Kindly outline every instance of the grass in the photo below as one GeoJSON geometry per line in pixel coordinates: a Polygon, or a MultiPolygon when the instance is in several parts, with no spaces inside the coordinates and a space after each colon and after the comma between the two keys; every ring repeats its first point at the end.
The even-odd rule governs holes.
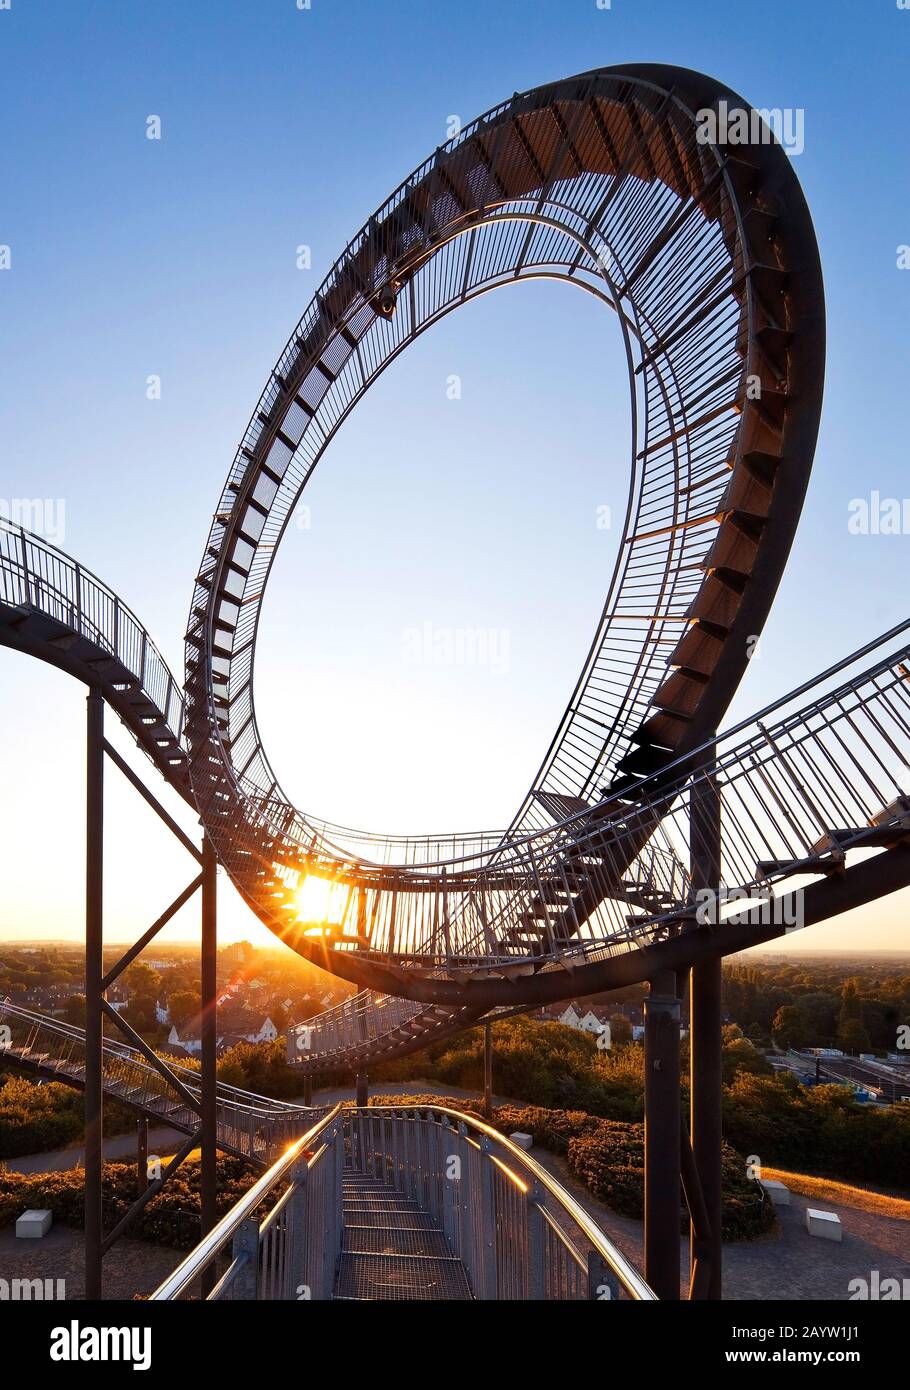
{"type": "Polygon", "coordinates": [[[794,1192],[807,1197],[834,1202],[870,1213],[910,1221],[910,1200],[842,1182],[763,1166],[762,1175],[766,1178],[781,1181],[794,1192]]]}

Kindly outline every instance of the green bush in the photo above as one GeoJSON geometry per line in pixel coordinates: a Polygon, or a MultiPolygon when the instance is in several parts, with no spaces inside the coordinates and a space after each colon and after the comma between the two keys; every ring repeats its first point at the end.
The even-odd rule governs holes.
{"type": "MultiPolygon", "coordinates": [[[[79,1143],[83,1136],[84,1127],[82,1094],[73,1088],[57,1082],[39,1084],[10,1073],[0,1084],[0,1160],[50,1151],[79,1143]]],[[[136,1117],[127,1108],[108,1101],[105,1106],[104,1131],[106,1135],[126,1132],[136,1124],[136,1117]]]]}
{"type": "MultiPolygon", "coordinates": [[[[568,1149],[568,1167],[595,1195],[613,1210],[625,1215],[642,1218],[644,1209],[644,1128],[639,1125],[624,1125],[602,1120],[594,1132],[571,1140],[568,1149]]],[[[759,1183],[746,1177],[746,1166],[742,1157],[724,1143],[722,1163],[723,1207],[722,1237],[728,1241],[753,1239],[775,1228],[775,1218],[772,1205],[763,1195],[759,1183]]],[[[680,1192],[681,1208],[685,1200],[680,1192]]]]}
{"type": "MultiPolygon", "coordinates": [[[[130,1236],[181,1249],[190,1249],[200,1240],[200,1166],[198,1161],[186,1160],[157,1196],[151,1199],[130,1231],[130,1236]]],[[[0,1228],[11,1225],[26,1207],[49,1208],[58,1222],[80,1228],[84,1220],[84,1170],[73,1169],[46,1174],[21,1174],[0,1170],[0,1228]]],[[[106,1229],[111,1229],[126,1213],[138,1194],[135,1165],[104,1164],[102,1179],[102,1192],[106,1229]]],[[[257,1179],[258,1174],[240,1159],[220,1157],[218,1161],[217,1198],[218,1217],[225,1215],[257,1179]]]]}
{"type": "Polygon", "coordinates": [[[724,1133],[740,1152],[758,1155],[764,1164],[839,1179],[907,1190],[910,1186],[910,1102],[880,1108],[858,1102],[849,1087],[834,1084],[803,1088],[789,1072],[767,1077],[740,1072],[724,1092],[724,1133]]]}
{"type": "Polygon", "coordinates": [[[39,1085],[11,1074],[0,1087],[0,1158],[9,1158],[63,1147],[78,1141],[83,1131],[83,1104],[81,1094],[69,1087],[56,1083],[39,1085]]]}

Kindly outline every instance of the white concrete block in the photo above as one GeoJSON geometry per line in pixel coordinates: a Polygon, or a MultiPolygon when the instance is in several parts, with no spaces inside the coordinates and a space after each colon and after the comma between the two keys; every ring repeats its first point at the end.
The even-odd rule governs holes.
{"type": "Polygon", "coordinates": [[[17,1238],[42,1238],[50,1230],[52,1223],[52,1212],[48,1209],[31,1209],[24,1212],[16,1221],[15,1233],[17,1238]]]}
{"type": "Polygon", "coordinates": [[[806,1224],[809,1234],[821,1238],[838,1242],[842,1241],[842,1227],[839,1217],[834,1213],[816,1209],[806,1208],[806,1224]]]}
{"type": "Polygon", "coordinates": [[[773,1205],[790,1205],[790,1191],[783,1183],[778,1180],[762,1179],[761,1184],[771,1200],[773,1205]]]}
{"type": "Polygon", "coordinates": [[[509,1137],[512,1142],[524,1150],[530,1150],[533,1145],[533,1137],[529,1134],[521,1132],[514,1132],[509,1137]]]}

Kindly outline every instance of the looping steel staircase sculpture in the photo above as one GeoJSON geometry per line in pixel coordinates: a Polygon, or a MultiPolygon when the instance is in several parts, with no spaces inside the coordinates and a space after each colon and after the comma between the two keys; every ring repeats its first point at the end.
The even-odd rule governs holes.
{"type": "Polygon", "coordinates": [[[0,521],[0,640],[97,685],[165,777],[199,812],[226,871],[262,920],[305,957],[367,988],[309,1028],[336,1063],[404,1052],[474,1023],[494,1008],[516,1009],[645,977],[704,935],[688,870],[692,799],[707,788],[721,799],[723,882],[745,894],[808,876],[811,920],[874,895],[874,875],[857,862],[863,849],[886,853],[888,888],[902,883],[906,784],[903,649],[832,695],[822,679],[803,708],[784,701],[717,741],[711,734],[745,667],[787,557],[809,471],[820,406],[824,348],[822,280],[808,210],[784,152],[773,142],[724,149],[698,140],[696,113],[737,97],[711,79],[672,68],[636,67],[597,71],[517,95],[468,127],[416,170],[350,242],[296,329],[255,412],[221,498],[196,588],[187,639],[186,699],[145,630],[115,594],[77,563],[40,539],[0,521]],[[384,367],[439,317],[486,290],[541,275],[581,286],[614,312],[630,361],[633,443],[629,505],[615,573],[595,640],[554,741],[508,831],[409,837],[350,831],[297,811],[282,793],[259,740],[251,682],[260,609],[276,546],[301,491],[340,422],[384,367]],[[294,891],[308,873],[332,880],[344,898],[337,922],[298,923],[294,891]]]}
{"type": "MultiPolygon", "coordinates": [[[[597,70],[512,96],[434,152],[366,222],[328,274],[271,373],[222,490],[196,581],[186,635],[183,691],[139,622],[110,589],[57,549],[0,519],[0,643],[45,660],[91,686],[89,747],[99,754],[103,696],[170,784],[199,813],[205,833],[202,865],[203,922],[213,926],[214,853],[261,922],[308,960],[358,985],[363,992],[290,1033],[291,1058],[309,1072],[401,1055],[497,1014],[648,980],[648,1037],[665,1062],[646,1070],[645,1247],[661,1297],[678,1296],[680,1172],[693,1224],[691,1296],[720,1297],[721,1149],[720,957],[867,902],[910,883],[910,651],[907,622],[721,736],[715,734],[753,653],[788,557],[806,489],[820,416],[824,366],[824,301],[818,251],[806,204],[788,159],[769,131],[745,146],[711,143],[705,112],[752,109],[721,83],[682,68],[636,65],[597,70]],[[442,316],[493,289],[531,279],[554,279],[589,292],[614,316],[627,358],[631,412],[630,489],[617,560],[591,647],[553,740],[506,830],[406,836],[346,828],[294,807],[274,775],[259,734],[252,681],[261,609],[278,544],[308,481],[342,421],[386,367],[442,316]],[[692,1134],[680,1143],[678,1018],[680,979],[690,972],[692,1134]],[[339,909],[320,922],[299,921],[298,889],[309,876],[334,884],[339,909]]],[[[152,1105],[140,1054],[101,1048],[100,854],[91,913],[94,946],[92,1088],[107,1065],[111,1092],[152,1105]]],[[[242,1098],[218,1090],[219,1142],[250,1157],[268,1157],[271,1128],[302,1121],[272,1110],[243,1149],[242,1098]]],[[[33,1023],[42,1036],[20,1045],[21,1061],[44,1063],[43,1040],[53,1032],[55,1073],[79,1085],[74,1030],[33,1023]]],[[[280,1229],[303,1260],[298,1227],[267,1219],[255,1232],[270,1251],[280,1229]]],[[[383,1138],[376,1164],[354,1173],[385,1186],[391,1174],[383,1138]]],[[[351,1134],[336,1116],[319,1129],[340,1155],[351,1134]]],[[[248,1283],[262,1251],[237,1253],[230,1267],[248,1283]]],[[[208,1001],[214,1000],[214,933],[205,933],[208,1001]]],[[[100,1111],[96,1103],[92,1153],[100,1190],[100,1111]]],[[[193,1111],[192,1092],[173,1068],[169,1082],[193,1111]]],[[[214,1038],[208,1014],[207,1073],[214,1077],[214,1038]]],[[[204,1153],[212,1157],[214,1124],[207,1120],[204,1153]]],[[[308,1159],[291,1188],[307,1190],[308,1159]]],[[[414,1132],[437,1137],[431,1117],[414,1132]]]]}
{"type": "MultiPolygon", "coordinates": [[[[589,828],[646,798],[654,771],[701,746],[721,718],[763,624],[788,553],[806,487],[820,411],[824,350],[823,299],[817,249],[805,203],[785,154],[775,143],[723,148],[699,140],[697,112],[740,99],[713,80],[680,69],[636,66],[595,71],[517,95],[477,120],[422,164],[366,223],[336,263],[287,343],[252,418],[221,496],[197,580],[186,639],[186,736],[194,795],[208,833],[236,886],[264,922],[299,952],[345,978],[388,993],[450,1004],[459,984],[495,978],[510,999],[517,979],[565,961],[607,898],[654,911],[685,896],[677,856],[649,847],[650,824],[623,838],[625,858],[589,828]],[[276,550],[296,502],[339,425],[384,368],[440,317],[492,288],[544,276],[591,292],[616,316],[629,366],[632,429],[631,490],[617,564],[594,641],[557,734],[507,832],[417,837],[352,831],[297,810],[282,791],[260,741],[252,692],[259,614],[276,550]],[[341,885],[345,903],[337,922],[299,931],[294,890],[309,873],[341,885]]],[[[602,945],[635,946],[637,938],[595,927],[602,945]]]]}

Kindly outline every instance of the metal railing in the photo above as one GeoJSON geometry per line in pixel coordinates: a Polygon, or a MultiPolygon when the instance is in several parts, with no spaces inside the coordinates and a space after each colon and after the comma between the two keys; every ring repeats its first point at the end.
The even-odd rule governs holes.
{"type": "MultiPolygon", "coordinates": [[[[183,1095],[136,1049],[122,1042],[104,1039],[102,1060],[102,1084],[106,1095],[146,1114],[159,1122],[192,1135],[201,1121],[195,1104],[200,1098],[199,1074],[168,1059],[167,1066],[182,1088],[183,1095]]],[[[221,1149],[266,1166],[324,1110],[291,1105],[218,1082],[217,1095],[217,1143],[221,1149]]],[[[44,1077],[80,1087],[85,1074],[85,1034],[81,1028],[23,1009],[7,1000],[0,1003],[0,1024],[9,1030],[0,1046],[0,1056],[39,1072],[44,1077]]]]}
{"type": "Polygon", "coordinates": [[[331,1300],[342,1235],[342,1174],[344,1154],[340,1104],[292,1145],[202,1241],[152,1295],[153,1301],[170,1301],[193,1295],[203,1272],[214,1269],[218,1276],[209,1300],[331,1300]]]}
{"type": "Polygon", "coordinates": [[[311,1072],[390,1057],[470,1027],[477,1021],[481,1011],[470,1008],[447,1009],[368,991],[363,991],[287,1030],[287,1060],[290,1065],[311,1072]]]}
{"type": "Polygon", "coordinates": [[[578,963],[657,940],[675,923],[692,916],[699,904],[682,862],[701,843],[690,812],[693,800],[705,793],[719,800],[722,840],[720,891],[765,900],[772,912],[776,885],[798,886],[810,876],[844,871],[849,855],[889,848],[910,829],[910,649],[906,621],[784,698],[638,783],[625,802],[611,797],[537,834],[512,841],[493,864],[462,862],[423,891],[363,886],[363,871],[350,871],[351,898],[370,894],[371,940],[361,941],[341,923],[332,939],[366,959],[402,958],[411,967],[458,970],[543,961],[578,963]]]}
{"type": "Polygon", "coordinates": [[[343,1174],[363,1174],[407,1199],[442,1233],[451,1255],[461,1262],[475,1300],[653,1300],[655,1295],[634,1267],[559,1182],[513,1142],[476,1118],[441,1106],[410,1107],[336,1108],[287,1151],[155,1292],[153,1299],[166,1302],[193,1294],[204,1271],[218,1272],[211,1299],[331,1299],[343,1244],[344,1228],[343,1174]]]}
{"type": "MultiPolygon", "coordinates": [[[[340,881],[349,941],[370,939],[378,952],[424,957],[423,968],[435,969],[443,930],[452,926],[452,954],[517,957],[521,922],[511,924],[512,940],[471,946],[458,914],[480,926],[455,872],[471,872],[482,893],[496,894],[485,864],[581,803],[591,810],[648,712],[696,616],[724,632],[709,558],[719,538],[745,576],[765,541],[741,542],[731,519],[753,482],[742,459],[746,439],[773,463],[786,454],[781,426],[744,395],[743,372],[757,373],[772,398],[784,372],[771,373],[756,336],[764,319],[750,275],[769,272],[767,245],[751,244],[750,198],[724,169],[724,153],[699,141],[693,114],[675,90],[659,92],[648,76],[597,71],[514,97],[480,118],[418,168],[355,236],[296,327],[258,403],[221,495],[194,593],[187,634],[187,721],[200,811],[230,875],[272,928],[279,920],[283,883],[260,871],[275,861],[296,873],[316,872],[340,881]],[[616,309],[629,367],[633,421],[630,493],[612,585],[589,655],[550,749],[507,834],[400,836],[359,832],[295,810],[283,793],[260,740],[252,687],[259,611],[286,520],[330,438],[385,365],[439,317],[498,284],[537,274],[581,284],[616,309]],[[528,160],[540,123],[585,132],[572,172],[555,176],[564,154],[558,140],[528,160]],[[373,295],[392,279],[401,289],[396,313],[384,318],[373,295]],[[553,160],[553,178],[540,177],[553,160]]],[[[696,742],[705,683],[694,682],[680,721],[688,743],[696,742]]],[[[680,720],[661,730],[655,746],[678,747],[680,720]]],[[[817,350],[809,334],[794,337],[793,356],[817,350]]],[[[811,282],[811,250],[798,258],[800,277],[811,282]]],[[[802,399],[798,408],[810,418],[818,402],[802,399]]],[[[775,521],[785,532],[798,507],[775,521]]],[[[791,471],[806,473],[809,461],[800,455],[791,471]]],[[[781,304],[789,292],[786,274],[780,276],[781,304]]]]}
{"type": "Polygon", "coordinates": [[[23,611],[34,610],[66,626],[124,667],[135,687],[157,711],[174,744],[162,753],[164,775],[175,775],[175,753],[183,751],[184,698],[181,686],[175,679],[154,642],[131,609],[102,580],[49,542],[0,516],[0,607],[23,611]]]}
{"type": "Polygon", "coordinates": [[[440,1106],[350,1108],[344,1115],[351,1164],[355,1169],[372,1175],[418,1203],[444,1233],[452,1252],[463,1261],[475,1299],[491,1300],[654,1299],[654,1295],[639,1273],[560,1183],[515,1143],[475,1117],[440,1106]]]}

